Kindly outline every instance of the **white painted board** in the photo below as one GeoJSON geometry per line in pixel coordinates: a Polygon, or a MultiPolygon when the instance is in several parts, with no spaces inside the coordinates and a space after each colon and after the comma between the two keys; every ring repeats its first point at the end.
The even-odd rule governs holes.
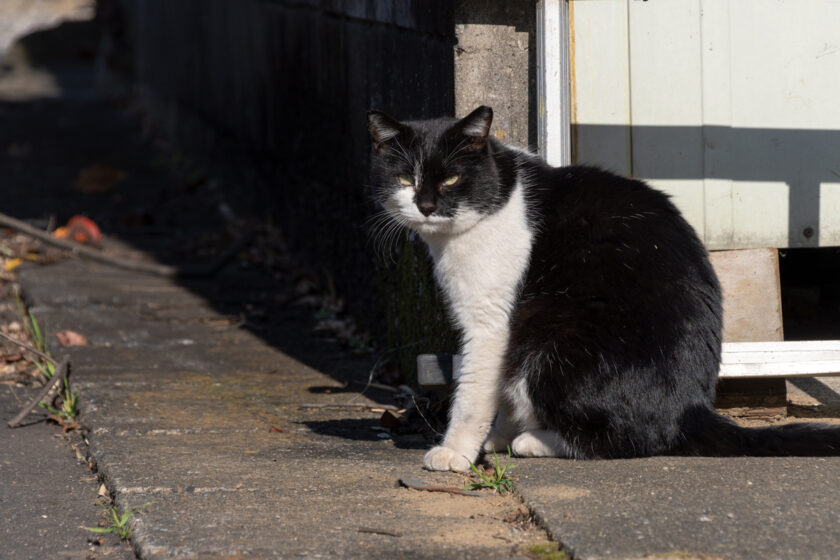
{"type": "Polygon", "coordinates": [[[592,163],[644,179],[670,194],[710,249],[769,247],[840,246],[840,41],[840,2],[827,0],[574,0],[570,1],[572,150],[575,163],[592,163]]]}
{"type": "Polygon", "coordinates": [[[840,376],[840,339],[830,341],[803,341],[732,343],[723,343],[721,368],[719,374],[721,378],[790,377],[840,376]]]}

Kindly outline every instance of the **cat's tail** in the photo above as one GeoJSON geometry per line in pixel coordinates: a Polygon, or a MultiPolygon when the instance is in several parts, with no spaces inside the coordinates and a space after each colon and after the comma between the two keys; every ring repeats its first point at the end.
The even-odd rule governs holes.
{"type": "Polygon", "coordinates": [[[699,406],[692,409],[684,416],[682,430],[685,442],[673,451],[679,455],[716,456],[840,456],[840,426],[816,423],[796,423],[756,428],[743,427],[707,407],[699,406]]]}

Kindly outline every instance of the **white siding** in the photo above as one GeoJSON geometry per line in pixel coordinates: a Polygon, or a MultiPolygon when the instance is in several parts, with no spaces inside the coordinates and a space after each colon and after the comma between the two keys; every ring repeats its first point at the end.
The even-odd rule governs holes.
{"type": "Polygon", "coordinates": [[[645,179],[669,193],[711,249],[729,248],[840,245],[840,71],[840,2],[827,0],[573,0],[571,4],[573,153],[577,163],[595,163],[645,179]]]}

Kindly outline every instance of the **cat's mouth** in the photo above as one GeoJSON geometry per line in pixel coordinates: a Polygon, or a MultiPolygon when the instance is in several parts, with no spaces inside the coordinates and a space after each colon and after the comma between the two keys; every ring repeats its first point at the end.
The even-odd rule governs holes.
{"type": "Polygon", "coordinates": [[[407,226],[420,233],[442,233],[451,229],[454,220],[450,217],[432,215],[428,216],[413,216],[406,216],[407,220],[407,226]]]}
{"type": "Polygon", "coordinates": [[[453,216],[444,216],[436,215],[422,216],[418,211],[417,215],[408,216],[403,213],[404,225],[422,235],[443,235],[448,236],[461,234],[471,229],[482,218],[477,213],[471,212],[461,212],[457,213],[453,216]]]}
{"type": "Polygon", "coordinates": [[[454,218],[433,213],[427,216],[420,212],[414,204],[401,204],[400,201],[389,201],[390,203],[386,204],[386,208],[393,217],[398,221],[411,228],[419,231],[423,228],[438,228],[451,223],[454,218]]]}

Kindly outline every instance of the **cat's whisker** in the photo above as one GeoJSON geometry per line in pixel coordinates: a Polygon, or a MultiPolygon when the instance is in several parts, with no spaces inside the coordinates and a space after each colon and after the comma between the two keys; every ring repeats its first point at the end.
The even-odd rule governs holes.
{"type": "Polygon", "coordinates": [[[396,227],[394,222],[390,220],[381,221],[375,240],[376,251],[381,256],[385,256],[385,248],[388,236],[393,228],[396,227]]]}
{"type": "Polygon", "coordinates": [[[399,240],[402,235],[407,228],[406,223],[402,222],[403,223],[394,222],[396,226],[392,228],[385,247],[386,253],[393,263],[396,264],[395,254],[399,240]]]}
{"type": "Polygon", "coordinates": [[[399,236],[407,226],[407,222],[404,218],[393,215],[386,210],[382,210],[371,216],[368,220],[370,232],[370,238],[375,248],[376,253],[385,260],[395,263],[394,254],[399,236]]]}

